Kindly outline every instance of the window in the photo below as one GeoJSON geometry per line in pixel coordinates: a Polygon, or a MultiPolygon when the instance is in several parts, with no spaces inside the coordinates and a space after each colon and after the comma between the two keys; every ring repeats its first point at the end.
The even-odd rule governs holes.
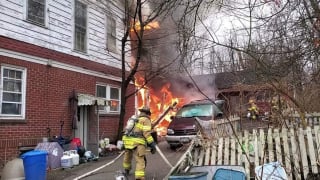
{"type": "Polygon", "coordinates": [[[116,23],[115,19],[110,16],[107,16],[107,29],[106,27],[107,31],[107,48],[110,52],[111,51],[115,52],[116,50],[116,23]]]}
{"type": "Polygon", "coordinates": [[[87,6],[84,4],[76,0],[75,3],[75,8],[74,17],[75,17],[74,21],[75,25],[74,34],[74,49],[78,51],[85,52],[86,52],[86,46],[87,40],[86,42],[87,30],[87,6]]]}
{"type": "Polygon", "coordinates": [[[27,70],[18,68],[2,66],[1,69],[1,83],[2,87],[1,92],[1,105],[0,103],[1,109],[1,118],[24,118],[25,100],[25,95],[26,71],[27,70]]]}
{"type": "Polygon", "coordinates": [[[104,112],[107,113],[119,113],[120,111],[120,88],[114,87],[107,85],[97,85],[96,88],[96,96],[99,97],[104,98],[110,101],[109,107],[99,107],[99,110],[104,112]]]}
{"type": "Polygon", "coordinates": [[[45,25],[45,0],[27,0],[27,20],[41,25],[45,25]]]}

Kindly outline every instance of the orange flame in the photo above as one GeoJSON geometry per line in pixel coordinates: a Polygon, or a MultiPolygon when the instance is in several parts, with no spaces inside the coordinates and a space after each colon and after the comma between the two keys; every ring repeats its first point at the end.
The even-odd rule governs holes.
{"type": "MultiPolygon", "coordinates": [[[[151,115],[151,121],[154,122],[175,102],[177,103],[176,108],[181,107],[183,104],[183,98],[175,97],[174,96],[170,90],[170,83],[166,83],[166,84],[162,86],[160,90],[155,89],[151,89],[151,88],[144,85],[145,83],[144,79],[140,76],[137,75],[135,84],[138,89],[140,89],[138,94],[137,92],[137,99],[138,107],[140,108],[144,106],[146,106],[150,108],[152,114],[151,115]]],[[[159,135],[160,134],[164,134],[166,130],[166,128],[169,124],[171,121],[170,117],[174,115],[175,115],[175,111],[170,110],[162,119],[162,120],[155,128],[159,135]]]]}
{"type": "MultiPolygon", "coordinates": [[[[144,30],[158,29],[160,27],[159,22],[155,21],[151,22],[144,26],[144,30]]],[[[131,29],[131,31],[134,31],[134,29],[138,31],[140,31],[141,28],[140,23],[139,21],[135,23],[134,28],[131,29]]]]}

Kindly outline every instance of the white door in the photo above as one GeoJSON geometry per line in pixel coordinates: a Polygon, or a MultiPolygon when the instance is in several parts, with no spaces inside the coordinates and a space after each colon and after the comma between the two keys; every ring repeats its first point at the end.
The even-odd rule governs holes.
{"type": "Polygon", "coordinates": [[[81,106],[79,107],[78,108],[78,120],[79,120],[77,125],[78,125],[76,130],[75,128],[75,137],[80,138],[81,140],[82,146],[84,146],[87,150],[87,146],[88,130],[88,106],[81,106]]]}

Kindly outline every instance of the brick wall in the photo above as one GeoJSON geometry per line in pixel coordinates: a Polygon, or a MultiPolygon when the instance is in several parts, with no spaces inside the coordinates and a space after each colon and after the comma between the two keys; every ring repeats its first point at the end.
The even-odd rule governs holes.
{"type": "MultiPolygon", "coordinates": [[[[60,121],[64,121],[62,135],[72,137],[73,133],[72,128],[72,123],[71,119],[72,115],[69,100],[74,89],[77,93],[95,94],[95,88],[96,82],[100,82],[113,85],[120,87],[120,82],[113,81],[84,74],[65,70],[53,67],[37,64],[3,56],[0,56],[0,64],[3,63],[23,67],[27,69],[26,104],[26,120],[22,122],[0,122],[0,152],[5,152],[0,154],[0,168],[6,162],[18,156],[18,147],[34,145],[41,141],[43,137],[48,137],[47,128],[51,128],[51,136],[60,134],[60,121]]],[[[81,66],[90,68],[92,70],[101,70],[102,66],[104,71],[119,75],[120,70],[115,71],[115,68],[108,67],[100,64],[63,54],[39,47],[11,40],[0,36],[0,48],[5,48],[38,56],[44,57],[48,55],[55,57],[59,61],[61,60],[65,63],[69,63],[73,65],[78,65],[81,60],[81,66]]],[[[119,115],[100,115],[100,131],[106,137],[110,137],[113,141],[116,136],[119,119],[119,115]]],[[[134,96],[128,100],[126,107],[127,111],[126,120],[134,111],[134,96]]],[[[130,85],[130,91],[134,91],[134,86],[130,85]]]]}
{"type": "Polygon", "coordinates": [[[0,35],[0,48],[2,48],[14,51],[31,55],[43,58],[51,59],[57,61],[80,67],[82,67],[86,69],[93,70],[120,77],[121,75],[121,71],[117,68],[108,66],[98,63],[92,61],[88,64],[88,60],[78,57],[59,52],[48,49],[31,44],[16,40],[6,37],[0,35]]]}

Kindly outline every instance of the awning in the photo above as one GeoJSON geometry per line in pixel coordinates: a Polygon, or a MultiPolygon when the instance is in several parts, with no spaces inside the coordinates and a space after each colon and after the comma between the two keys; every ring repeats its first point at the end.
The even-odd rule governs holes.
{"type": "Polygon", "coordinates": [[[88,94],[77,94],[78,104],[78,106],[93,105],[105,106],[109,105],[109,101],[103,98],[98,97],[88,94]]]}

